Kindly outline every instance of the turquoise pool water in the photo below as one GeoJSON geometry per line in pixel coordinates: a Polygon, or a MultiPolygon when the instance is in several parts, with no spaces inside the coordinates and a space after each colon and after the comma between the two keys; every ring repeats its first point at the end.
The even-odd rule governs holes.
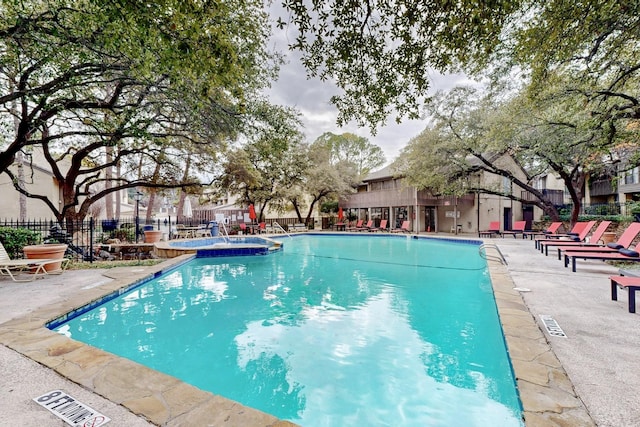
{"type": "Polygon", "coordinates": [[[58,327],[58,331],[79,340],[162,371],[194,385],[304,426],[522,426],[520,405],[497,314],[485,262],[479,255],[476,245],[389,236],[298,236],[284,240],[283,251],[265,256],[198,258],[58,327]]]}

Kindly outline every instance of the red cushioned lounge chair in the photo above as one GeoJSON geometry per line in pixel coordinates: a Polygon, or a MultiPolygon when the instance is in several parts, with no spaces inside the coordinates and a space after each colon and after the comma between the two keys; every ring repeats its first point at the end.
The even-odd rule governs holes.
{"type": "Polygon", "coordinates": [[[622,248],[611,252],[594,252],[566,251],[564,255],[564,264],[566,268],[571,261],[572,267],[572,271],[576,273],[576,259],[593,259],[605,261],[632,262],[640,262],[640,243],[633,249],[622,248]]]}
{"type": "Polygon", "coordinates": [[[597,247],[601,247],[605,245],[601,241],[602,236],[612,221],[602,221],[590,236],[587,242],[587,235],[592,227],[586,226],[575,241],[567,240],[555,240],[557,241],[550,240],[539,243],[539,250],[547,255],[549,247],[556,247],[558,250],[558,260],[562,260],[561,256],[562,250],[570,250],[582,247],[588,247],[592,246],[597,247]]]}

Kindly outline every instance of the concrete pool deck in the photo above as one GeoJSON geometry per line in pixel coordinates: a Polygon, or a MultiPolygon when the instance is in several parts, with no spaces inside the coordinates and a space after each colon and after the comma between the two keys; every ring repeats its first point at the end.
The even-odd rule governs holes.
{"type": "MultiPolygon", "coordinates": [[[[497,262],[490,262],[492,280],[524,407],[527,426],[623,426],[640,425],[640,411],[634,391],[640,389],[640,372],[638,314],[628,314],[626,292],[620,292],[619,301],[610,301],[608,275],[617,273],[618,269],[598,261],[580,261],[578,272],[574,274],[553,256],[546,257],[535,250],[533,241],[509,238],[483,239],[497,245],[509,263],[506,267],[497,262]],[[542,330],[540,315],[551,315],[566,334],[566,338],[551,336],[542,330]],[[513,287],[530,290],[520,292],[513,287]]],[[[0,375],[3,379],[0,394],[0,425],[42,426],[67,425],[31,400],[51,390],[60,389],[112,419],[111,425],[141,426],[146,425],[166,425],[283,426],[291,424],[195,388],[132,362],[76,342],[42,327],[44,322],[167,266],[150,267],[121,267],[116,269],[68,271],[61,275],[26,283],[15,283],[7,278],[0,278],[0,375]]]]}

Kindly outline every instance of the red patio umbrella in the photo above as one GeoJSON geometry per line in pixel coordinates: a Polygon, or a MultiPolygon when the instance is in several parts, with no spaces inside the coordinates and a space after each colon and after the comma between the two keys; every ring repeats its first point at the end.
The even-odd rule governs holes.
{"type": "Polygon", "coordinates": [[[256,214],[255,209],[253,204],[250,204],[249,207],[249,216],[252,221],[255,221],[257,217],[256,214]]]}
{"type": "Polygon", "coordinates": [[[344,219],[344,215],[342,207],[339,207],[338,212],[338,219],[341,223],[344,219]]]}

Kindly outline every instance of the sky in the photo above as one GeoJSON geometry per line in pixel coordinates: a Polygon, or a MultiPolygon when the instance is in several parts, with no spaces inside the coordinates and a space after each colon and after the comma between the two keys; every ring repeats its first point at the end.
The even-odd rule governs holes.
{"type": "MultiPolygon", "coordinates": [[[[368,127],[359,127],[355,122],[341,128],[336,125],[337,109],[330,102],[331,95],[340,94],[340,89],[334,83],[315,79],[307,80],[307,73],[300,61],[298,53],[287,51],[287,40],[294,38],[284,30],[280,31],[274,29],[273,42],[273,48],[285,54],[288,62],[281,67],[279,78],[267,93],[271,101],[276,104],[296,108],[301,114],[301,119],[303,123],[307,142],[312,142],[325,132],[331,132],[338,135],[347,132],[367,138],[369,142],[378,146],[383,150],[387,161],[385,166],[389,164],[399,155],[400,151],[411,139],[419,134],[426,126],[428,120],[403,120],[402,124],[397,124],[394,117],[390,117],[384,125],[379,126],[375,136],[371,134],[368,127]]],[[[461,74],[443,76],[435,72],[431,76],[431,83],[433,94],[437,91],[450,89],[457,85],[468,83],[467,77],[461,74]]]]}

